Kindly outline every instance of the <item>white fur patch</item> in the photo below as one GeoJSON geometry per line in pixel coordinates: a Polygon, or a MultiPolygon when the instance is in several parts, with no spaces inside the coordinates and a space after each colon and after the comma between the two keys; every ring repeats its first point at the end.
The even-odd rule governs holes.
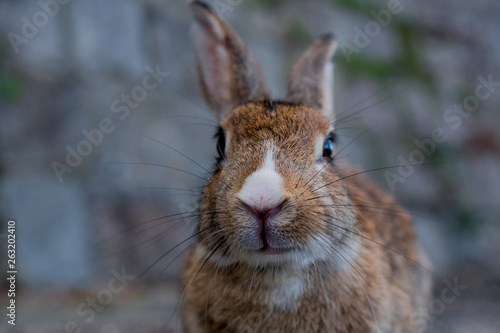
{"type": "Polygon", "coordinates": [[[303,295],[305,287],[304,282],[301,277],[293,275],[288,276],[284,276],[281,278],[277,278],[276,283],[273,289],[269,295],[270,299],[269,300],[271,306],[276,307],[284,311],[294,311],[298,306],[298,302],[299,298],[303,295]]]}
{"type": "Polygon", "coordinates": [[[315,169],[318,171],[322,170],[325,165],[326,162],[322,159],[320,158],[323,156],[323,152],[325,140],[325,135],[321,135],[316,137],[315,146],[315,169]]]}
{"type": "Polygon", "coordinates": [[[283,201],[282,176],[276,171],[273,156],[273,150],[272,147],[267,151],[263,165],[247,177],[241,189],[237,195],[238,198],[247,204],[259,210],[268,208],[272,208],[278,205],[283,201]]]}
{"type": "Polygon", "coordinates": [[[325,136],[324,135],[320,135],[316,137],[315,146],[315,157],[316,161],[320,159],[323,155],[324,144],[325,140],[325,136]]]}

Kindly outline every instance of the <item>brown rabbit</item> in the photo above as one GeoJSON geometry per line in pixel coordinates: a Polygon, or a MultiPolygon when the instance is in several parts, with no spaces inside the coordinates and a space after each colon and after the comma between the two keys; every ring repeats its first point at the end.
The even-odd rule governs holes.
{"type": "Polygon", "coordinates": [[[189,332],[417,332],[414,314],[426,299],[430,285],[429,272],[422,268],[416,239],[409,214],[396,203],[395,199],[364,177],[361,172],[346,165],[340,166],[334,158],[335,131],[328,119],[333,118],[332,87],[333,66],[330,61],[337,44],[333,36],[328,34],[316,39],[293,67],[285,101],[271,101],[258,63],[237,34],[203,2],[195,1],[190,4],[195,18],[192,30],[202,90],[208,105],[220,121],[218,148],[221,157],[202,194],[196,242],[188,254],[183,275],[184,292],[182,306],[183,326],[189,332]]]}

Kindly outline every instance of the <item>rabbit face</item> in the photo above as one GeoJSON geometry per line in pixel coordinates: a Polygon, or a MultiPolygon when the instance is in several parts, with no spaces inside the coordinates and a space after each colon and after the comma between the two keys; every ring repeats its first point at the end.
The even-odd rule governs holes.
{"type": "Polygon", "coordinates": [[[324,116],[312,108],[288,103],[261,102],[245,104],[236,108],[222,123],[225,136],[225,150],[224,155],[202,196],[199,230],[203,250],[207,255],[213,250],[212,259],[224,266],[238,261],[253,265],[291,265],[304,266],[319,260],[331,260],[342,255],[354,256],[357,243],[346,233],[353,228],[353,216],[347,193],[335,172],[331,157],[324,156],[332,129],[324,116]]]}

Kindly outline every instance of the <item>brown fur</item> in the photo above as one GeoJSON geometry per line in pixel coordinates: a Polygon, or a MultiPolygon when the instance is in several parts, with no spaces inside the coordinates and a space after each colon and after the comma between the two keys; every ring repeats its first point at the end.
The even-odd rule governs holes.
{"type": "MultiPolygon", "coordinates": [[[[428,278],[420,269],[418,248],[409,214],[397,204],[394,198],[380,189],[351,166],[324,162],[319,170],[315,147],[316,138],[327,134],[331,129],[325,110],[325,87],[320,82],[331,49],[325,43],[333,45],[333,40],[324,37],[312,45],[292,72],[289,102],[273,102],[263,99],[265,88],[231,89],[221,88],[217,96],[208,95],[208,102],[218,99],[220,105],[231,105],[230,110],[216,109],[229,142],[225,158],[213,174],[202,195],[196,246],[189,252],[182,277],[184,289],[182,312],[185,330],[191,332],[376,332],[376,322],[380,332],[414,332],[413,314],[428,291],[419,289],[420,282],[428,278]],[[256,253],[241,246],[241,240],[249,226],[248,214],[236,196],[246,178],[260,166],[271,143],[274,148],[275,170],[283,177],[283,196],[286,202],[275,225],[285,247],[293,249],[291,255],[272,261],[253,262],[256,253]],[[316,84],[301,81],[293,72],[304,73],[303,77],[316,78],[316,84]],[[251,97],[241,91],[261,91],[257,98],[251,97]],[[306,59],[315,59],[313,66],[307,66],[306,59]],[[301,86],[309,92],[300,92],[301,86]]],[[[227,77],[248,76],[261,72],[247,62],[234,62],[234,57],[216,57],[212,54],[198,53],[198,57],[207,57],[199,63],[224,65],[230,73],[218,73],[227,77]]],[[[220,28],[224,31],[229,28],[205,5],[193,2],[196,20],[216,25],[205,27],[208,37],[220,28]]],[[[200,77],[204,85],[222,82],[220,78],[207,77],[201,68],[200,77]]],[[[230,32],[226,45],[234,45],[235,32],[230,32]]],[[[245,80],[245,82],[260,82],[261,78],[245,80]]],[[[231,54],[235,49],[226,46],[225,51],[231,54]]]]}

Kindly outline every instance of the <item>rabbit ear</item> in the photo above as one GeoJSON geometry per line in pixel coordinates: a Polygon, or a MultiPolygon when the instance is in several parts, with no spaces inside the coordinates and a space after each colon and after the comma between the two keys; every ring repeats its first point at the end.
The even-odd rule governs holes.
{"type": "Polygon", "coordinates": [[[325,34],[315,40],[296,62],[293,67],[290,76],[287,92],[287,100],[291,102],[298,103],[311,107],[320,111],[328,118],[333,118],[334,114],[333,109],[333,65],[331,59],[337,47],[337,42],[333,34],[325,34]]]}
{"type": "Polygon", "coordinates": [[[200,1],[194,1],[190,4],[195,20],[191,29],[192,38],[197,58],[199,78],[204,97],[208,105],[221,121],[233,108],[248,101],[269,99],[269,95],[261,69],[256,60],[236,32],[231,28],[204,3],[200,1]]]}

